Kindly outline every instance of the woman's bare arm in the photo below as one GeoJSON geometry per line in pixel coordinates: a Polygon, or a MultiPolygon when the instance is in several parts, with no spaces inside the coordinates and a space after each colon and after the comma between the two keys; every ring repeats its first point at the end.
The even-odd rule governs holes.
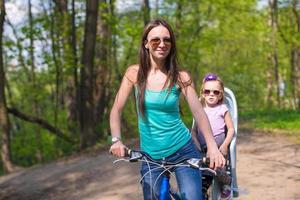
{"type": "Polygon", "coordinates": [[[193,121],[193,125],[191,131],[193,140],[198,150],[201,151],[201,146],[198,140],[197,135],[198,134],[197,131],[197,126],[195,121],[193,121]]]}
{"type": "MultiPolygon", "coordinates": [[[[116,137],[121,138],[121,115],[124,107],[136,81],[137,73],[137,66],[132,66],[127,69],[127,70],[124,76],[119,89],[115,98],[110,114],[110,125],[111,133],[112,137],[116,137]]],[[[125,147],[122,142],[123,141],[118,141],[111,146],[110,151],[113,154],[119,157],[123,157],[124,155],[124,147],[125,147]]]]}
{"type": "MultiPolygon", "coordinates": [[[[220,152],[213,137],[212,132],[209,121],[205,112],[201,104],[198,99],[193,83],[191,83],[191,84],[182,89],[182,92],[185,97],[186,101],[187,101],[194,118],[199,128],[205,139],[207,146],[207,153],[211,160],[210,168],[211,167],[213,168],[222,167],[225,165],[225,160],[221,153],[220,152]]],[[[184,81],[188,81],[191,79],[188,73],[184,72],[181,72],[181,80],[184,81]]]]}

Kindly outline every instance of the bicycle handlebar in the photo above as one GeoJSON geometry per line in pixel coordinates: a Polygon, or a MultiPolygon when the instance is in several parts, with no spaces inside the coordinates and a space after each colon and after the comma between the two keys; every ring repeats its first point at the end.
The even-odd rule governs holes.
{"type": "Polygon", "coordinates": [[[217,170],[213,170],[205,166],[205,165],[209,165],[209,161],[210,161],[208,157],[203,157],[202,159],[194,158],[183,158],[183,159],[179,161],[174,163],[163,160],[159,161],[152,158],[146,153],[142,151],[134,150],[126,148],[125,152],[125,157],[128,157],[128,161],[131,162],[135,162],[142,161],[144,157],[148,160],[161,166],[175,166],[181,164],[186,164],[191,167],[194,168],[201,170],[205,170],[209,171],[214,174],[214,175],[221,184],[229,185],[231,182],[231,178],[227,173],[226,171],[219,168],[215,169],[217,170]]]}
{"type": "Polygon", "coordinates": [[[176,162],[170,162],[163,160],[159,161],[154,159],[146,153],[142,151],[134,150],[130,149],[126,149],[125,153],[125,157],[128,157],[130,163],[131,162],[136,162],[142,159],[143,157],[150,161],[151,161],[160,165],[166,166],[167,165],[176,165],[185,163],[185,162],[191,166],[191,167],[198,168],[202,167],[205,164],[209,165],[209,158],[204,157],[203,159],[187,158],[183,158],[183,159],[176,162]]]}

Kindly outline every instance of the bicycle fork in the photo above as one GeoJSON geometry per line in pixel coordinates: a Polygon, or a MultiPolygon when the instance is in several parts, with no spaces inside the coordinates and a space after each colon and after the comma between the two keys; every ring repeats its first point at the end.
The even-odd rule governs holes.
{"type": "Polygon", "coordinates": [[[169,193],[170,187],[169,183],[170,175],[169,173],[165,173],[162,177],[162,179],[160,191],[160,199],[158,200],[171,200],[170,194],[169,193]]]}
{"type": "Polygon", "coordinates": [[[169,182],[170,178],[170,174],[169,172],[165,172],[162,176],[162,179],[160,191],[160,196],[159,200],[172,200],[172,196],[174,200],[181,200],[180,196],[176,191],[171,188],[169,182]]]}

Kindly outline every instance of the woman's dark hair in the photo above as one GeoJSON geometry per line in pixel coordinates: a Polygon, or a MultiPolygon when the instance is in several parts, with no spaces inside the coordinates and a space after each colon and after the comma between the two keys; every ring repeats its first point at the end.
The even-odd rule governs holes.
{"type": "Polygon", "coordinates": [[[148,33],[154,28],[158,26],[163,26],[170,32],[171,47],[170,51],[166,59],[165,66],[165,72],[167,76],[166,83],[165,81],[164,87],[168,86],[169,92],[172,87],[176,84],[179,78],[179,73],[177,60],[176,53],[176,42],[174,33],[171,27],[165,20],[161,19],[156,19],[149,22],[145,27],[142,36],[140,44],[139,55],[139,68],[137,77],[138,95],[138,107],[140,112],[144,117],[145,107],[145,92],[147,80],[148,75],[151,68],[150,56],[149,51],[145,46],[147,41],[148,33]]]}

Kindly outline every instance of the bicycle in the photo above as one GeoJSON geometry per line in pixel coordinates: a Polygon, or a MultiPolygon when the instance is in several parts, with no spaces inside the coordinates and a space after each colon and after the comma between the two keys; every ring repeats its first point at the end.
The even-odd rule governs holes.
{"type": "MultiPolygon", "coordinates": [[[[190,167],[204,171],[208,171],[216,177],[220,183],[227,184],[232,180],[227,173],[219,169],[213,170],[208,168],[209,162],[209,158],[204,157],[203,159],[190,158],[188,159],[183,158],[181,161],[174,163],[166,162],[165,160],[159,161],[153,159],[146,153],[141,151],[126,149],[126,158],[122,158],[114,161],[114,163],[121,161],[134,162],[145,162],[152,163],[164,169],[158,178],[162,177],[162,180],[160,190],[159,198],[155,197],[155,199],[162,200],[178,200],[182,199],[179,194],[170,184],[170,178],[172,174],[172,169],[175,167],[190,167]]],[[[157,181],[156,179],[154,185],[156,185],[157,181]]],[[[144,178],[142,176],[141,180],[144,178]]]]}

